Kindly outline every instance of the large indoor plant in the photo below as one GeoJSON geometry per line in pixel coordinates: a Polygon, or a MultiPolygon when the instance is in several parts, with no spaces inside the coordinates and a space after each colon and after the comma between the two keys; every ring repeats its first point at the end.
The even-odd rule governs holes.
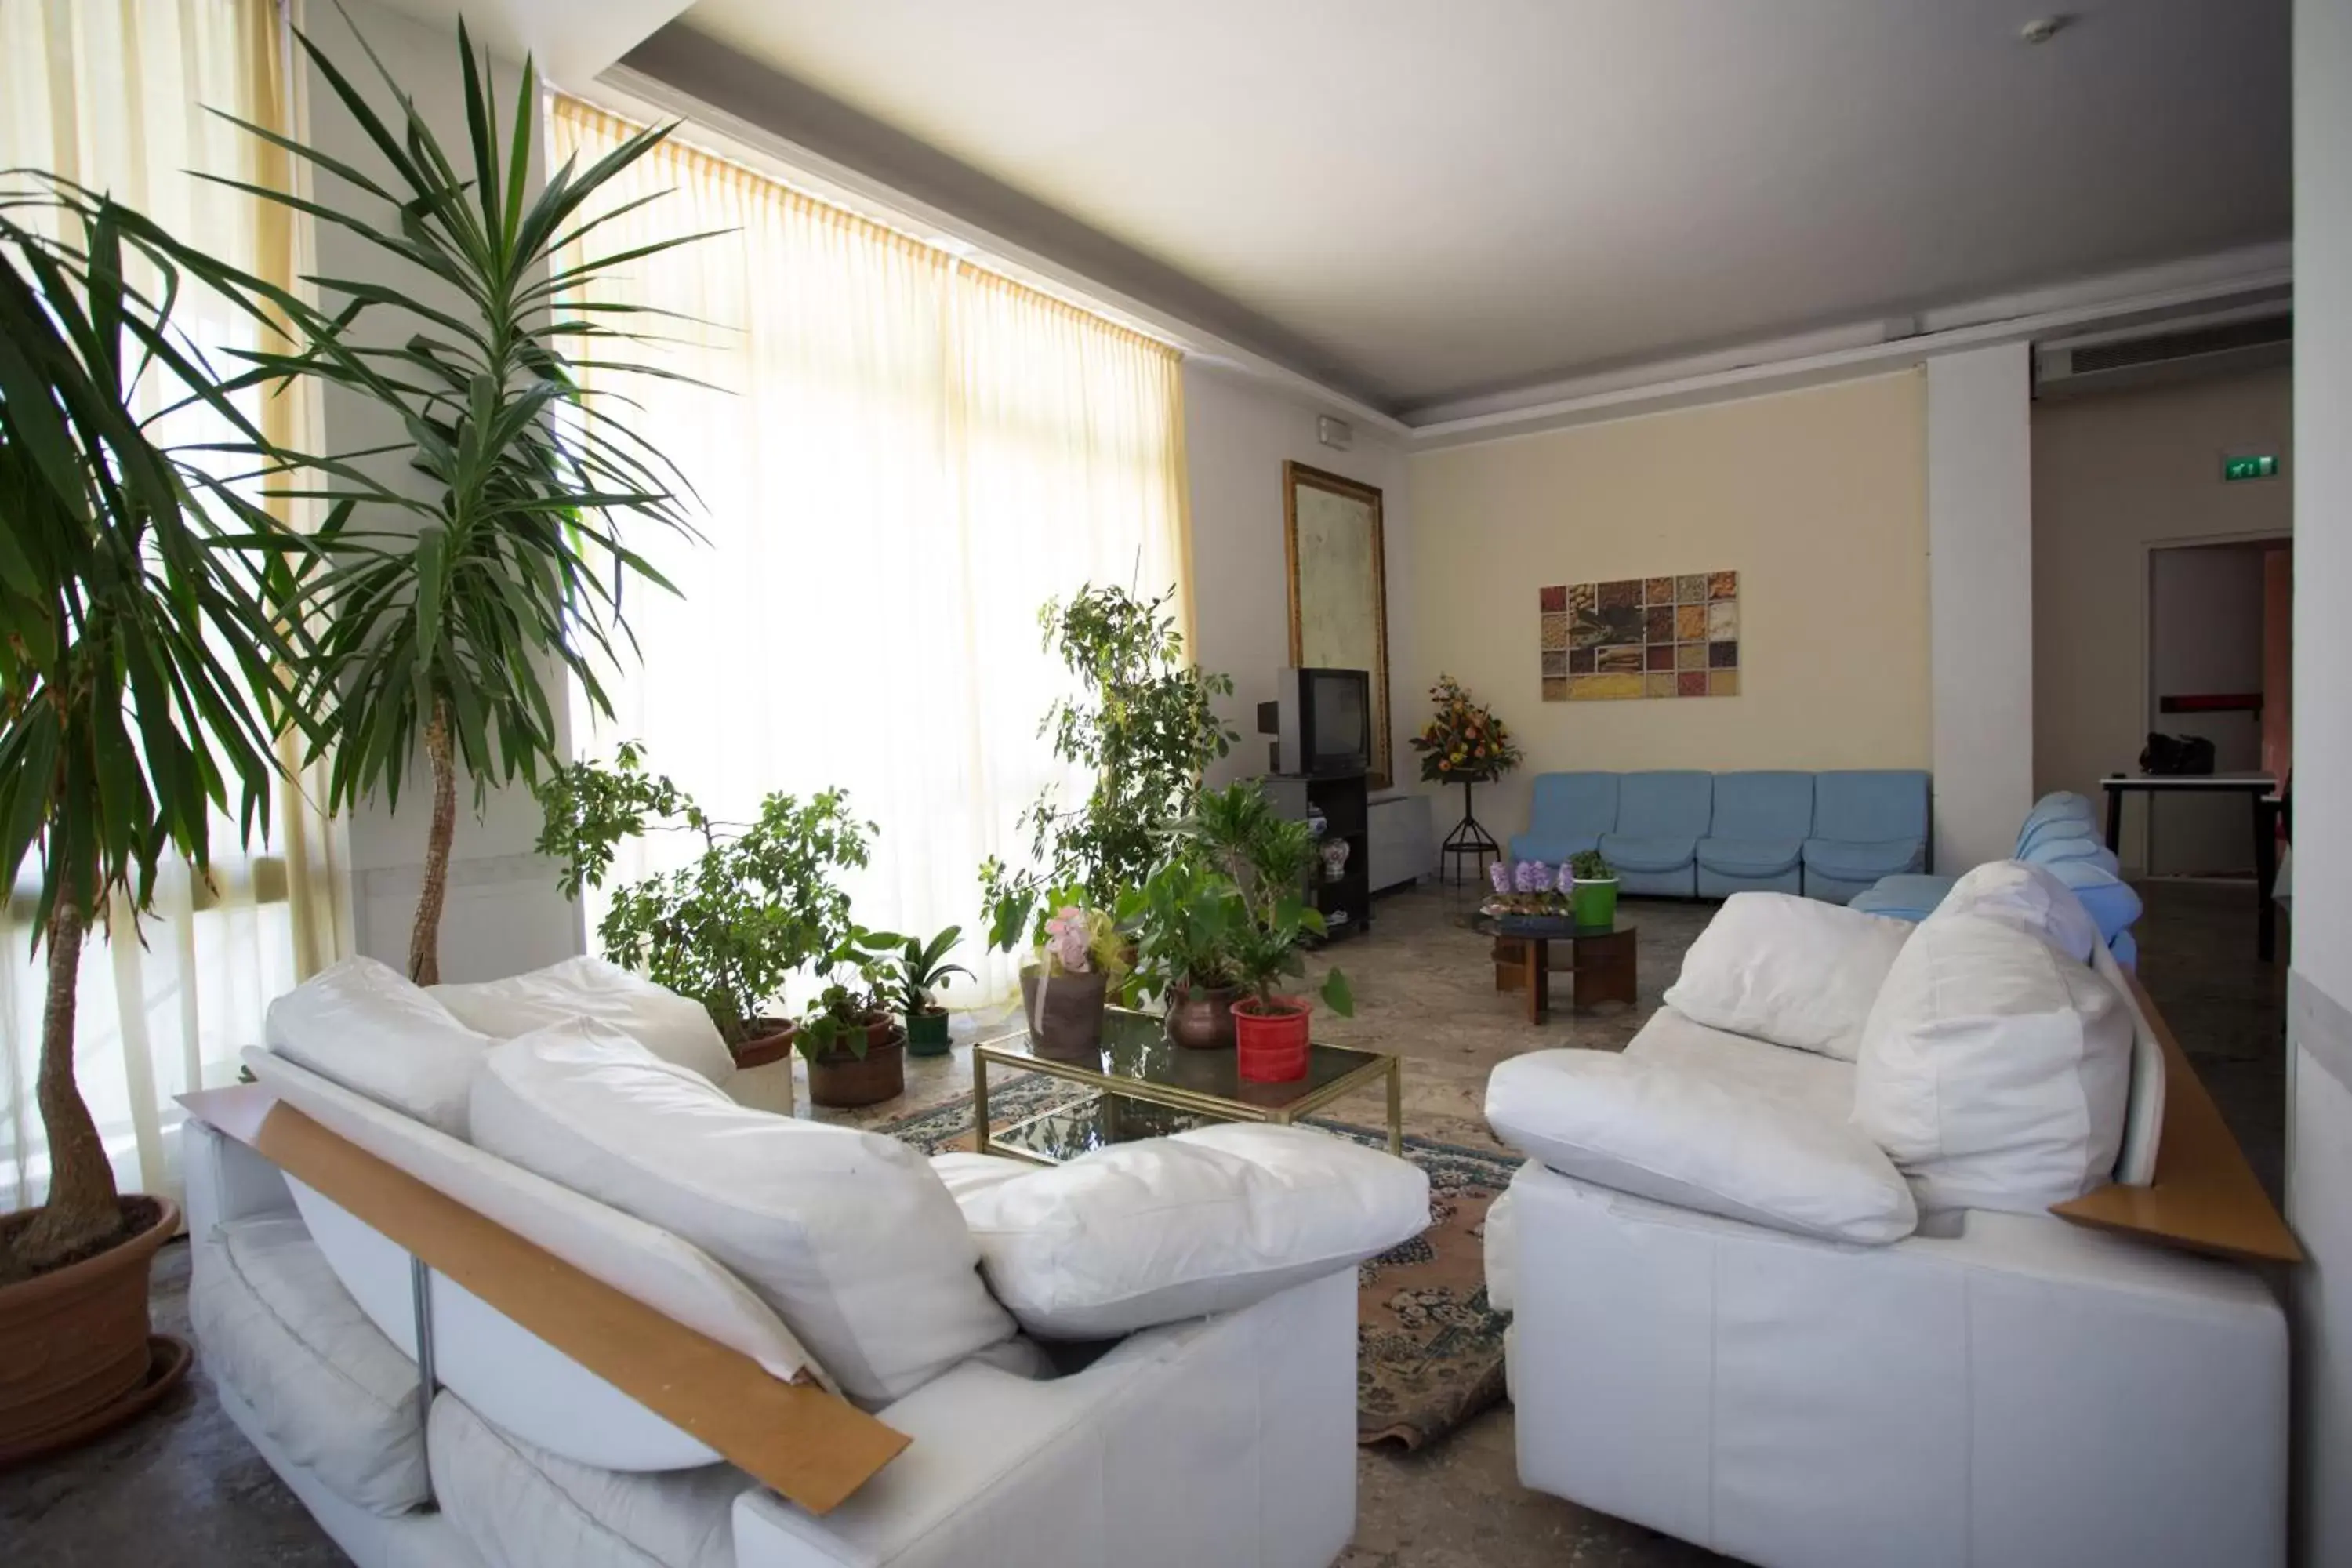
{"type": "Polygon", "coordinates": [[[1120,926],[1133,934],[1135,991],[1163,1003],[1167,1037],[1180,1046],[1200,1049],[1232,1048],[1235,1041],[1232,1007],[1242,989],[1234,957],[1234,942],[1249,920],[1238,888],[1187,846],[1163,861],[1140,886],[1121,899],[1118,913],[1120,926]]]}
{"type": "Polygon", "coordinates": [[[290,542],[260,507],[205,475],[196,454],[161,447],[138,410],[142,376],[152,376],[164,402],[200,405],[223,435],[263,447],[213,372],[173,333],[168,313],[182,279],[173,256],[143,238],[147,227],[110,203],[55,183],[0,197],[0,889],[14,887],[29,857],[39,865],[32,943],[47,966],[36,1096],[49,1154],[47,1199],[39,1209],[0,1217],[0,1460],[74,1440],[139,1409],[186,1367],[185,1347],[149,1342],[148,1263],[180,1222],[169,1198],[119,1194],[109,1154],[74,1079],[77,982],[86,936],[101,919],[112,942],[132,943],[163,863],[184,859],[200,880],[207,874],[215,817],[232,810],[244,837],[268,821],[275,767],[273,733],[287,713],[278,670],[296,658],[273,609],[290,542]]]}
{"type": "Polygon", "coordinates": [[[595,712],[611,711],[597,669],[625,633],[622,594],[631,578],[667,586],[643,557],[640,533],[690,534],[672,466],[615,422],[592,416],[574,353],[594,358],[601,375],[643,369],[625,362],[638,328],[629,306],[585,300],[614,270],[697,236],[566,267],[562,253],[596,224],[586,209],[598,190],[663,140],[670,127],[647,129],[586,169],[565,165],[530,193],[531,159],[541,144],[541,89],[527,58],[508,118],[461,23],[458,47],[469,140],[455,157],[362,38],[360,44],[399,111],[387,118],[307,35],[294,33],[313,73],[376,151],[380,174],[247,123],[245,130],[302,158],[325,186],[315,200],[254,185],[236,186],[362,242],[379,264],[368,277],[314,277],[320,306],[242,275],[215,278],[289,320],[296,346],[254,356],[256,377],[312,377],[378,407],[404,438],[394,448],[312,458],[330,511],[317,537],[325,563],[307,583],[307,616],[319,631],[301,700],[319,718],[313,752],[328,756],[327,807],[341,810],[379,792],[391,807],[421,763],[430,780],[431,813],[407,967],[415,981],[434,983],[460,770],[471,782],[478,808],[491,784],[528,780],[562,759],[552,675],[564,670],[595,712]],[[404,460],[414,477],[385,476],[383,455],[404,460]]]}
{"type": "Polygon", "coordinates": [[[1089,908],[1114,909],[1123,890],[1139,887],[1166,853],[1169,826],[1190,809],[1207,767],[1228,752],[1235,738],[1215,713],[1214,700],[1232,694],[1232,679],[1191,664],[1169,606],[1173,591],[1146,602],[1119,588],[1088,586],[1066,603],[1049,600],[1038,613],[1047,646],[1079,683],[1076,692],[1055,702],[1039,726],[1057,758],[1084,771],[1091,781],[1086,800],[1070,805],[1052,788],[1043,791],[1019,820],[1031,837],[1029,866],[1018,871],[992,857],[980,870],[992,942],[1003,948],[1014,944],[1049,889],[1076,887],[1089,908]]]}
{"type": "Polygon", "coordinates": [[[684,831],[700,839],[700,852],[688,865],[618,887],[597,929],[605,956],[702,1004],[741,1063],[760,1063],[787,1051],[793,1022],[763,1012],[793,975],[838,952],[855,929],[838,874],[867,865],[873,824],[854,818],[843,791],[824,791],[804,800],[781,792],[764,797],[755,821],[740,825],[710,817],[668,777],[647,773],[639,746],[625,742],[612,764],[580,762],[554,770],[538,788],[544,820],[537,850],[558,863],[560,884],[568,896],[604,883],[619,843],[651,830],[684,831]]]}
{"type": "MultiPolygon", "coordinates": [[[[1242,780],[1223,789],[1202,791],[1182,831],[1208,864],[1238,891],[1243,920],[1228,939],[1233,971],[1247,994],[1234,1005],[1239,1074],[1262,1081],[1285,1081],[1304,1076],[1308,1063],[1310,1003],[1277,988],[1307,973],[1302,949],[1324,931],[1324,919],[1309,901],[1306,882],[1318,861],[1316,841],[1307,824],[1280,816],[1257,784],[1242,780]]],[[[1336,966],[1326,973],[1319,993],[1326,1005],[1342,1016],[1353,1016],[1352,988],[1336,966]]]]}

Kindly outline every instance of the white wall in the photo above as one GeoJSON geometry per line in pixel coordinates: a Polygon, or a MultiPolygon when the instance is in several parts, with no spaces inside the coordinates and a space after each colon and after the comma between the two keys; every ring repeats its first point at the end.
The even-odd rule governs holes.
{"type": "MultiPolygon", "coordinates": [[[[493,791],[478,817],[467,780],[460,776],[459,809],[440,936],[441,974],[451,982],[491,978],[544,964],[581,950],[577,911],[555,890],[552,868],[530,853],[541,821],[536,805],[522,787],[493,791]]],[[[376,800],[351,813],[347,830],[357,951],[404,970],[430,815],[430,773],[420,755],[415,759],[396,812],[376,800]]],[[[454,29],[445,32],[361,0],[343,0],[349,15],[456,158],[467,144],[461,70],[454,29]]],[[[322,152],[388,179],[383,163],[330,89],[314,72],[307,84],[314,141],[322,152]]],[[[319,225],[315,235],[320,273],[415,287],[419,274],[332,225],[319,225]]],[[[323,403],[324,441],[329,451],[352,451],[401,440],[401,429],[382,410],[332,393],[323,403]]],[[[349,79],[374,86],[373,73],[341,17],[331,7],[312,7],[310,31],[349,79]]],[[[317,195],[331,205],[349,199],[347,188],[321,175],[317,195]]],[[[550,683],[560,722],[569,705],[561,679],[550,683]]],[[[373,90],[380,113],[398,117],[384,93],[373,90]]],[[[535,156],[530,188],[535,194],[545,175],[535,156]]],[[[511,82],[519,73],[502,65],[499,79],[511,82]]]]}
{"type": "Polygon", "coordinates": [[[1204,668],[1232,675],[1236,689],[1225,717],[1242,738],[1215,780],[1265,772],[1267,739],[1255,733],[1255,705],[1273,697],[1275,671],[1290,662],[1287,583],[1284,537],[1283,465],[1291,459],[1342,475],[1382,491],[1393,766],[1398,784],[1411,786],[1418,761],[1405,742],[1426,718],[1425,691],[1415,682],[1411,595],[1416,542],[1407,503],[1402,455],[1382,437],[1358,425],[1350,449],[1334,450],[1317,441],[1318,409],[1272,392],[1265,384],[1190,359],[1183,376],[1194,589],[1195,655],[1204,668]]]}
{"type": "Polygon", "coordinates": [[[1953,872],[2008,854],[2033,795],[2033,605],[2029,345],[2013,342],[1932,358],[1927,362],[1927,493],[1936,865],[1953,872]]]}
{"type": "Polygon", "coordinates": [[[2352,818],[2342,807],[2352,796],[2352,163],[2343,154],[2352,144],[2352,0],[2297,0],[2294,16],[2295,271],[2296,555],[2295,739],[2295,899],[2290,983],[2290,1106],[2286,1177],[2288,1215],[2312,1260],[2296,1284],[2298,1462],[2305,1562],[2326,1568],[2352,1564],[2352,818]]]}

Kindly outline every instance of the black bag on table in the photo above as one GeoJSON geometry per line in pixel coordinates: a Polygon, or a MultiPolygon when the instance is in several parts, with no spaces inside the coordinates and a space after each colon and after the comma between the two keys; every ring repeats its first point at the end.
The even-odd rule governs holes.
{"type": "Polygon", "coordinates": [[[2138,760],[2142,773],[2159,776],[2209,776],[2216,771],[2216,751],[2212,740],[2198,736],[2150,733],[2138,760]]]}

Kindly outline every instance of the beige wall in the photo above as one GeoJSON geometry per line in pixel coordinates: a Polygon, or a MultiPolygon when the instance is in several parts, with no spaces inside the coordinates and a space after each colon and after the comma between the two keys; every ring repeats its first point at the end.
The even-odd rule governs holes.
{"type": "Polygon", "coordinates": [[[1930,749],[1923,375],[1913,371],[1837,385],[1410,457],[1406,468],[1418,547],[1411,588],[1417,659],[1397,669],[1407,728],[1425,718],[1425,688],[1443,671],[1463,681],[1518,734],[1528,763],[1500,784],[1479,791],[1479,816],[1500,836],[1523,827],[1531,775],[1565,769],[1927,767],[1930,749]],[[1548,584],[1720,569],[1740,572],[1742,693],[1736,697],[1546,702],[1541,700],[1538,589],[1548,584]]]}
{"type": "Polygon", "coordinates": [[[1232,675],[1236,687],[1226,717],[1242,740],[1217,778],[1231,778],[1265,772],[1267,739],[1255,732],[1255,706],[1273,697],[1275,672],[1289,661],[1287,579],[1284,539],[1283,464],[1291,459],[1342,475],[1383,491],[1383,526],[1395,763],[1403,777],[1411,777],[1411,754],[1402,742],[1420,722],[1419,691],[1407,661],[1412,643],[1410,601],[1414,541],[1405,493],[1403,456],[1381,437],[1359,426],[1350,449],[1335,451],[1317,442],[1317,411],[1239,376],[1188,360],[1184,377],[1197,658],[1205,668],[1232,675]]]}
{"type": "MultiPolygon", "coordinates": [[[[2037,793],[2063,788],[2098,795],[2097,781],[2104,773],[2135,768],[2147,729],[2149,548],[2154,544],[2289,533],[2292,528],[2291,372],[2284,369],[2036,404],[2032,426],[2035,688],[2035,778],[2037,793]],[[2221,480],[2221,455],[2240,448],[2277,453],[2282,478],[2225,485],[2221,480]]],[[[2128,809],[2121,855],[2128,869],[2146,867],[2144,811],[2136,804],[2128,809]]]]}

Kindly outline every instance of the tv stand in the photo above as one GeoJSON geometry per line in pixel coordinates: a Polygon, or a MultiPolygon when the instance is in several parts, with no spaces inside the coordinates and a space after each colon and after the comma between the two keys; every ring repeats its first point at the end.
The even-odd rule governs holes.
{"type": "Polygon", "coordinates": [[[1319,815],[1327,820],[1323,841],[1346,841],[1349,852],[1340,879],[1328,880],[1320,865],[1314,870],[1309,897],[1327,922],[1326,941],[1339,941],[1369,930],[1371,922],[1369,776],[1361,772],[1343,774],[1267,774],[1262,784],[1280,816],[1303,822],[1319,815]]]}

